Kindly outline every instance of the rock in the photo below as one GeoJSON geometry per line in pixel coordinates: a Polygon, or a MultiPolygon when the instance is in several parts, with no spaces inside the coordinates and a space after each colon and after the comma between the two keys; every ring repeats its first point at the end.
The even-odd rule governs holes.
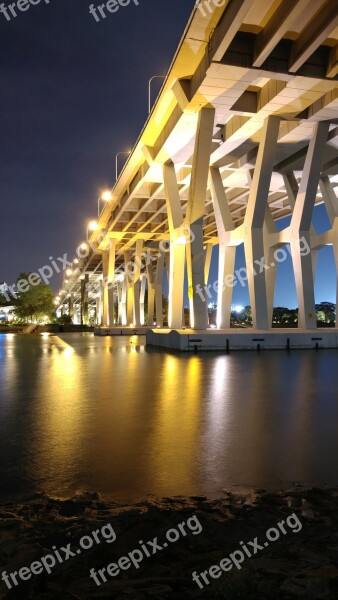
{"type": "MultiPolygon", "coordinates": [[[[301,598],[336,598],[338,575],[338,494],[334,489],[302,488],[277,493],[240,488],[229,490],[219,499],[208,499],[204,496],[175,496],[159,499],[152,495],[135,503],[119,503],[115,501],[103,501],[99,495],[85,492],[66,500],[38,497],[24,504],[0,506],[0,572],[18,570],[50,552],[53,545],[60,548],[71,542],[73,550],[77,548],[80,538],[111,523],[118,538],[108,545],[102,538],[101,543],[57,566],[50,576],[40,575],[35,577],[33,588],[28,581],[20,583],[20,599],[27,600],[30,596],[35,600],[104,600],[129,598],[139,600],[235,598],[286,600],[301,598]],[[202,590],[192,581],[191,574],[205,571],[239,548],[240,540],[247,542],[257,537],[260,542],[264,541],[267,529],[275,526],[294,512],[300,517],[303,527],[298,533],[290,531],[248,560],[236,579],[227,573],[202,590]],[[197,536],[186,528],[186,534],[148,558],[144,557],[138,569],[133,566],[98,587],[89,576],[90,569],[94,567],[97,572],[140,546],[139,539],[146,543],[156,537],[159,544],[163,544],[167,530],[176,528],[195,514],[204,529],[197,536]],[[254,580],[243,575],[248,565],[254,572],[254,580]]],[[[0,600],[12,600],[4,595],[0,584],[0,600]]]]}

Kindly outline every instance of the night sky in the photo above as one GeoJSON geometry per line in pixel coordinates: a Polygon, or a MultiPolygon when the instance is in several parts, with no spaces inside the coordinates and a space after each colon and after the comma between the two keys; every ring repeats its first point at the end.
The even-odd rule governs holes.
{"type": "MultiPolygon", "coordinates": [[[[115,154],[133,146],[147,117],[148,80],[153,75],[166,74],[194,4],[194,0],[139,0],[139,7],[133,2],[97,23],[89,11],[90,0],[41,0],[40,4],[32,6],[9,21],[0,13],[0,70],[1,76],[0,115],[0,192],[1,204],[0,279],[12,285],[21,271],[34,271],[49,263],[48,258],[62,256],[67,252],[72,259],[76,246],[84,239],[87,221],[97,216],[97,199],[101,191],[113,186],[115,178],[115,154]]],[[[335,290],[333,261],[329,250],[324,250],[320,263],[316,300],[333,300],[335,290]]],[[[296,300],[289,262],[282,266],[277,288],[276,304],[295,307],[296,300]]],[[[235,303],[244,304],[248,303],[246,291],[242,288],[235,291],[235,303]]],[[[317,216],[319,230],[325,228],[325,213],[317,216]]],[[[51,283],[55,291],[59,289],[60,280],[55,276],[51,283]]],[[[213,263],[212,278],[217,269],[213,263]]]]}

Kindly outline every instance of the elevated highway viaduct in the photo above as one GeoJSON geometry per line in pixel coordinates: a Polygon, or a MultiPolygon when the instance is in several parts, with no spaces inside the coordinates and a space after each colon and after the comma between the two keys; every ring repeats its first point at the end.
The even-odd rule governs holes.
{"type": "Polygon", "coordinates": [[[59,310],[67,310],[85,323],[94,306],[97,323],[103,326],[144,324],[146,311],[149,325],[162,325],[162,279],[167,275],[169,294],[169,328],[182,328],[185,275],[188,280],[191,329],[207,330],[207,303],[201,292],[207,284],[213,247],[219,244],[217,328],[229,328],[234,281],[235,259],[240,244],[244,247],[253,324],[258,331],[271,328],[277,264],[272,259],[276,250],[287,246],[291,254],[299,305],[299,329],[311,330],[316,327],[314,284],[317,252],[325,246],[331,245],[338,270],[338,202],[336,189],[338,184],[338,4],[333,0],[230,0],[226,2],[209,2],[194,8],[153,109],[87,241],[76,250],[80,260],[65,277],[58,300],[59,310]],[[319,235],[311,224],[314,206],[324,202],[331,228],[319,235]],[[279,232],[275,221],[290,215],[290,224],[279,232]]]}

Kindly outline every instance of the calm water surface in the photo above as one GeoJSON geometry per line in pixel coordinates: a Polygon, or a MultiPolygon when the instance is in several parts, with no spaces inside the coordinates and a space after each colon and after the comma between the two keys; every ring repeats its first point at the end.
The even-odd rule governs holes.
{"type": "Polygon", "coordinates": [[[0,500],[23,498],[39,491],[62,497],[81,489],[99,491],[105,496],[133,499],[152,492],[157,495],[188,494],[219,495],[224,487],[239,485],[278,488],[293,482],[338,485],[338,353],[334,351],[276,352],[191,355],[177,355],[146,349],[144,337],[120,338],[94,337],[90,334],[66,334],[59,336],[38,335],[34,336],[0,335],[0,500]]]}

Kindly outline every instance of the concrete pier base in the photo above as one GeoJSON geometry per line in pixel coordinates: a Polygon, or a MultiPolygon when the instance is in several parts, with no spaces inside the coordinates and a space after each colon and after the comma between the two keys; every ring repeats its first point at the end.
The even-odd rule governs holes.
{"type": "Polygon", "coordinates": [[[145,335],[151,328],[142,326],[136,327],[126,327],[121,326],[117,327],[98,327],[94,328],[94,336],[122,336],[141,335],[145,335]]]}
{"type": "Polygon", "coordinates": [[[242,329],[238,330],[231,329],[223,330],[199,330],[184,329],[174,330],[155,329],[147,331],[146,346],[155,347],[182,352],[213,351],[227,352],[235,350],[285,350],[308,349],[338,349],[338,329],[319,329],[302,331],[297,329],[263,330],[242,329]]]}

